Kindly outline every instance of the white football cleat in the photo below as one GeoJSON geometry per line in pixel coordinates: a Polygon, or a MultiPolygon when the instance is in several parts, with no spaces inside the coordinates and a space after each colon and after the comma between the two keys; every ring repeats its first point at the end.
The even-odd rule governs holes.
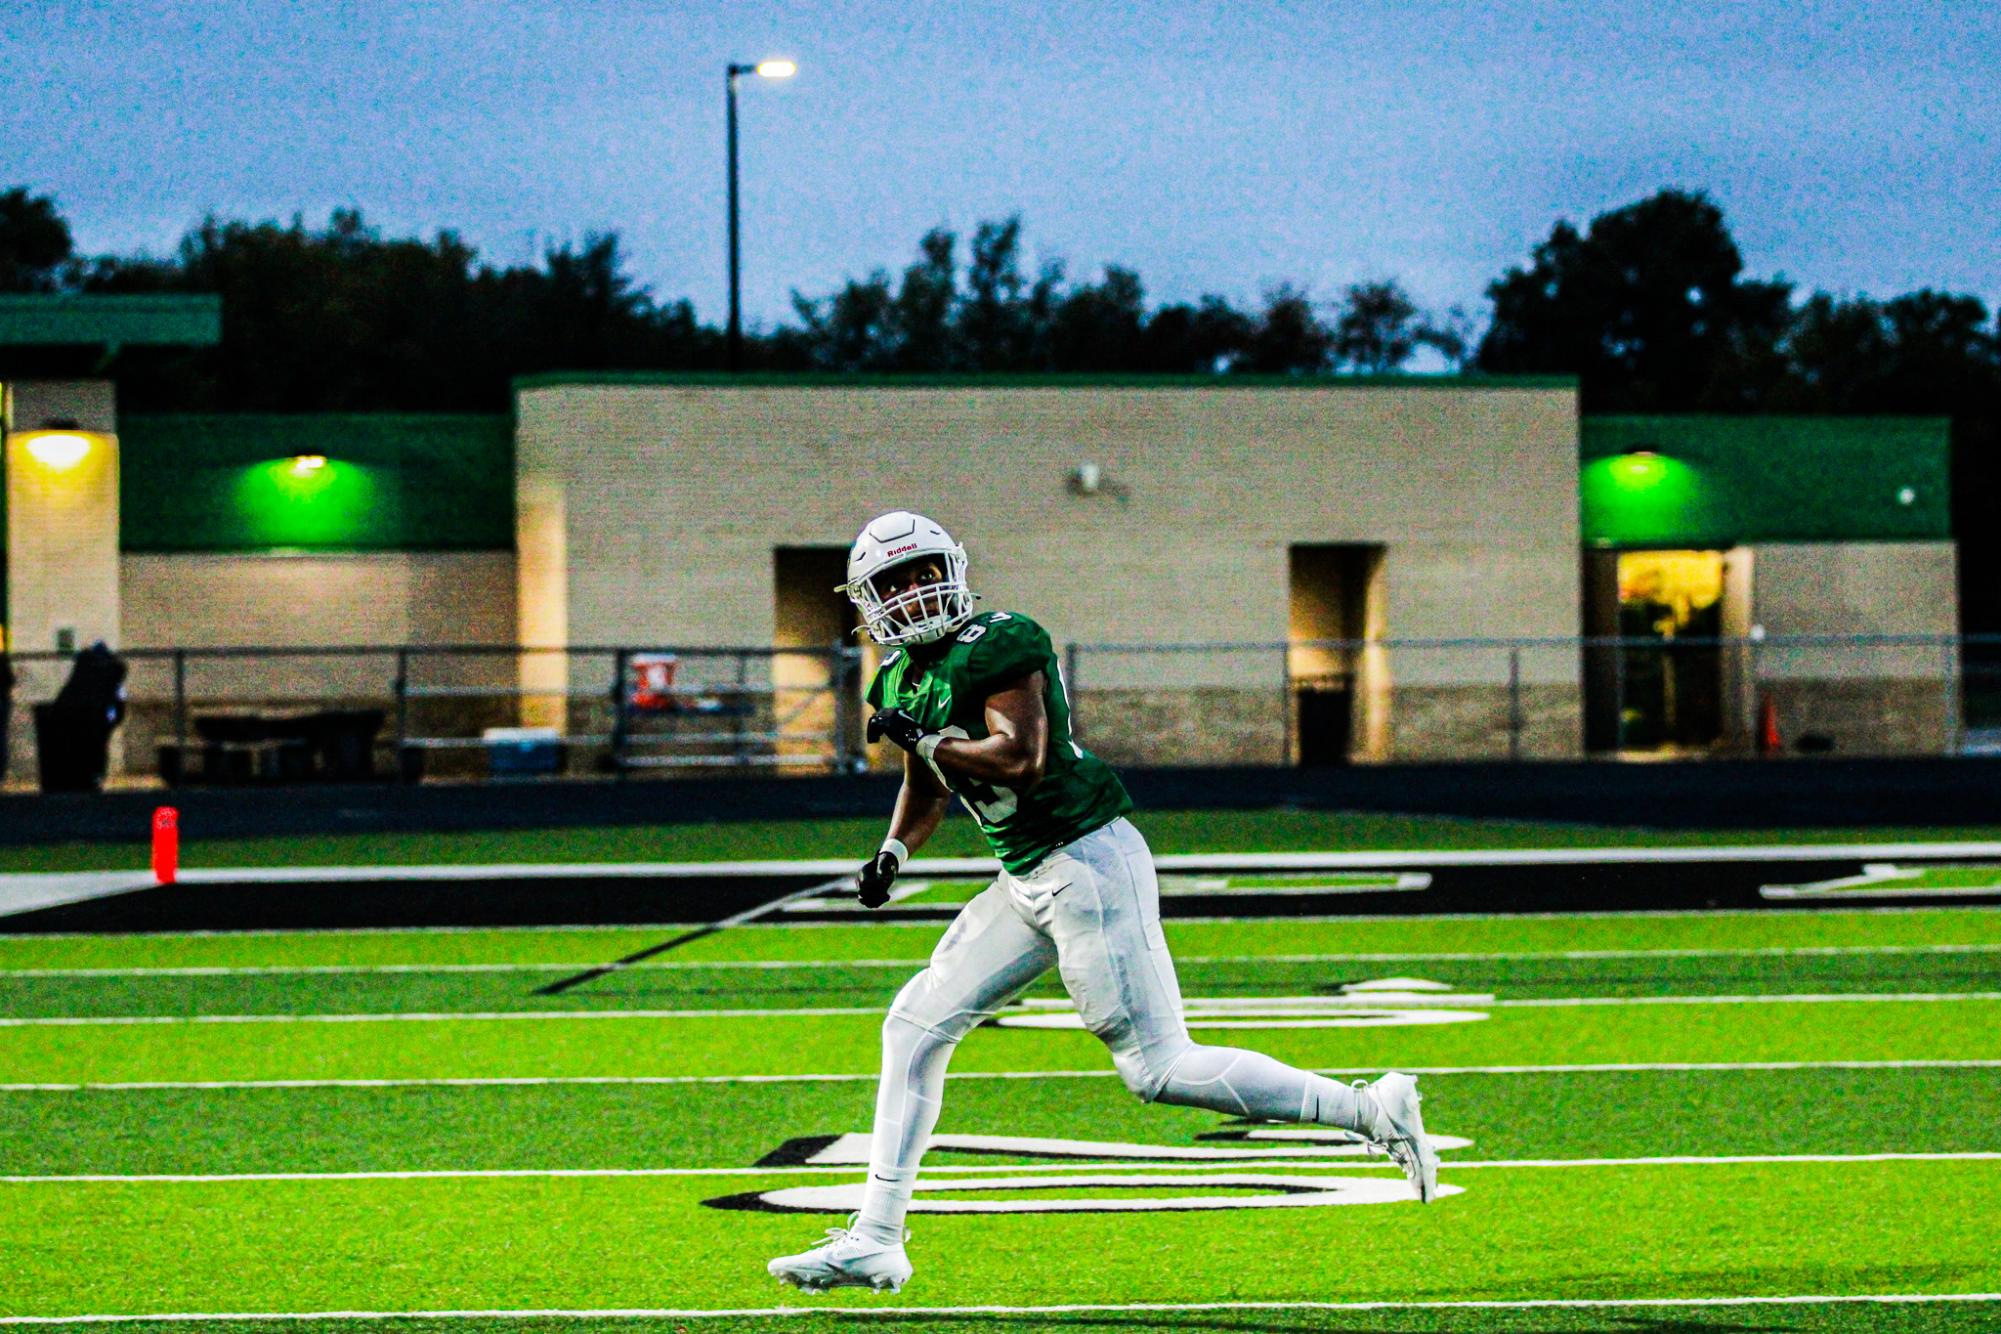
{"type": "Polygon", "coordinates": [[[771,1259],[766,1268],[772,1276],[804,1292],[817,1293],[844,1286],[868,1287],[878,1291],[898,1292],[914,1271],[902,1243],[884,1244],[847,1228],[828,1228],[826,1242],[803,1253],[771,1259]]]}
{"type": "Polygon", "coordinates": [[[1419,1106],[1421,1101],[1414,1077],[1393,1071],[1371,1083],[1358,1082],[1355,1087],[1374,1098],[1379,1115],[1372,1138],[1375,1146],[1388,1155],[1415,1187],[1420,1201],[1429,1205],[1437,1195],[1438,1155],[1427,1139],[1419,1106]]]}

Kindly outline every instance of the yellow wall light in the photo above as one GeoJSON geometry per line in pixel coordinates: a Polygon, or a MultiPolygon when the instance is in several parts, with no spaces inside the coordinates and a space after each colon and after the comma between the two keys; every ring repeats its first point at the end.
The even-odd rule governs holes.
{"type": "Polygon", "coordinates": [[[98,442],[106,438],[100,435],[72,430],[52,430],[20,434],[20,438],[28,455],[37,463],[52,471],[67,471],[80,465],[98,442]]]}

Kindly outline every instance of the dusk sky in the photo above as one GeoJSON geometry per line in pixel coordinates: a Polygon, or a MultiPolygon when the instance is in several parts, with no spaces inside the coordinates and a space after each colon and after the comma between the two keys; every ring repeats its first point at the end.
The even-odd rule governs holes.
{"type": "Polygon", "coordinates": [[[492,260],[522,262],[549,241],[619,230],[636,276],[662,297],[689,296],[709,321],[724,313],[723,64],[782,54],[801,66],[789,85],[747,81],[742,94],[745,304],[753,324],[786,318],[792,287],[818,294],[875,266],[902,267],[923,230],[1021,211],[1035,258],[1061,257],[1080,278],[1113,261],[1138,269],[1154,302],[1218,292],[1244,303],[1283,279],[1330,298],[1352,280],[1397,276],[1427,305],[1466,304],[1484,320],[1483,286],[1549,231],[1669,185],[1707,189],[1724,208],[1753,273],[1845,293],[1892,294],[1925,285],[2001,298],[2001,7],[1984,1],[1674,4],[1605,0],[1374,4],[1149,3],[670,3],[666,0],[14,0],[0,52],[0,181],[55,194],[85,252],[165,251],[202,215],[323,219],[347,203],[393,234],[456,228],[492,260]]]}

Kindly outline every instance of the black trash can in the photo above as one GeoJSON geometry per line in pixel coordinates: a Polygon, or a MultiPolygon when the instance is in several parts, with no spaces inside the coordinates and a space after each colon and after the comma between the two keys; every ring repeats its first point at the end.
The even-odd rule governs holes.
{"type": "Polygon", "coordinates": [[[108,741],[125,714],[126,664],[99,641],[79,654],[69,677],[53,701],[35,706],[33,712],[40,783],[43,792],[95,792],[100,789],[108,767],[108,741]]]}

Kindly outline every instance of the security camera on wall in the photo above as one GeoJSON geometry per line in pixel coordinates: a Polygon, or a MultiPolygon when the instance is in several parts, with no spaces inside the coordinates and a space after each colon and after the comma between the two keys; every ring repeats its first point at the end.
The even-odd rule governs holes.
{"type": "Polygon", "coordinates": [[[1067,479],[1068,487],[1072,494],[1083,497],[1108,495],[1123,503],[1129,499],[1129,493],[1125,487],[1109,479],[1101,466],[1095,463],[1086,462],[1080,465],[1070,473],[1067,479]]]}

